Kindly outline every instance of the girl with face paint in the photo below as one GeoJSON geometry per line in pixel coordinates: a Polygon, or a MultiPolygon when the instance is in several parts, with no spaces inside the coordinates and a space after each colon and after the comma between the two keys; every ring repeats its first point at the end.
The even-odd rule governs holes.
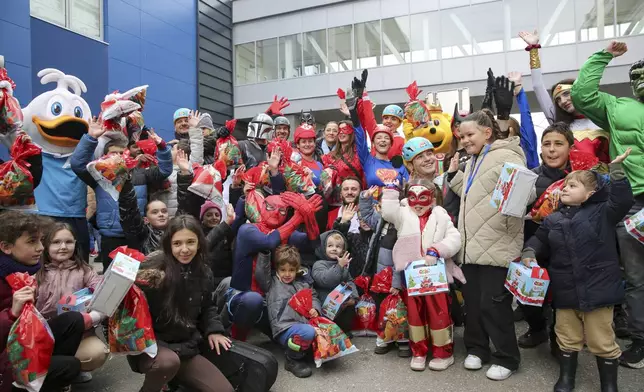
{"type": "MultiPolygon", "coordinates": [[[[437,189],[431,181],[424,179],[411,179],[406,199],[399,201],[399,193],[396,189],[387,188],[383,190],[382,207],[382,217],[398,229],[398,239],[393,249],[393,258],[396,271],[402,271],[413,261],[423,259],[427,265],[435,265],[440,257],[445,261],[448,281],[453,282],[454,277],[465,283],[462,272],[451,260],[461,248],[461,236],[453,224],[447,211],[437,205],[435,198],[437,189]]],[[[412,370],[421,371],[425,370],[430,344],[433,357],[429,362],[429,368],[438,371],[446,369],[454,363],[453,350],[453,323],[450,316],[449,293],[441,293],[425,296],[405,296],[408,313],[410,346],[413,355],[410,366],[412,370]]]]}

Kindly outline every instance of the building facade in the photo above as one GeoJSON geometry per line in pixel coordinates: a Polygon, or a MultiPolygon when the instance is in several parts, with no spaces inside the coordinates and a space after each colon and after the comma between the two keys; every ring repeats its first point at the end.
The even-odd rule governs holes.
{"type": "MultiPolygon", "coordinates": [[[[611,63],[602,81],[605,90],[618,95],[630,95],[627,70],[630,64],[644,57],[644,2],[637,0],[297,0],[236,0],[233,9],[233,38],[235,46],[235,117],[248,118],[265,109],[275,94],[286,96],[291,100],[290,114],[313,108],[320,122],[338,118],[336,89],[348,87],[351,79],[365,68],[369,69],[368,89],[379,110],[389,103],[407,102],[405,87],[415,79],[425,92],[466,89],[474,105],[478,106],[485,89],[486,71],[491,67],[497,76],[518,70],[523,73],[526,90],[531,91],[529,59],[518,31],[540,31],[542,69],[548,86],[564,78],[573,77],[590,54],[605,47],[613,39],[623,40],[629,44],[629,52],[611,63]]],[[[540,110],[531,92],[530,99],[534,113],[540,110]]],[[[453,107],[443,109],[451,112],[453,107]]]]}

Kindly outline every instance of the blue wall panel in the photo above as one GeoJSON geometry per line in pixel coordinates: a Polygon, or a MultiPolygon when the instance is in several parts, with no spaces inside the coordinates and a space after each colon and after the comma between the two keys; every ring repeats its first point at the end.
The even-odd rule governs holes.
{"type": "Polygon", "coordinates": [[[77,77],[83,81],[87,87],[88,92],[82,95],[89,104],[93,114],[97,115],[100,110],[100,104],[108,91],[108,63],[107,58],[108,48],[106,44],[83,36],[32,17],[31,27],[32,94],[35,96],[55,88],[54,84],[41,85],[36,73],[45,68],[55,68],[77,77]]]}
{"type": "Polygon", "coordinates": [[[141,84],[148,84],[149,86],[144,114],[146,125],[155,128],[159,134],[167,140],[172,139],[174,134],[172,119],[173,111],[180,107],[196,108],[197,102],[196,25],[196,0],[108,0],[106,7],[106,39],[109,43],[109,88],[123,91],[141,84]]]}
{"type": "Polygon", "coordinates": [[[14,93],[24,107],[31,100],[32,96],[31,73],[31,54],[29,0],[17,0],[12,1],[2,2],[2,9],[0,12],[0,55],[5,56],[5,65],[11,78],[16,82],[17,87],[14,93]]]}

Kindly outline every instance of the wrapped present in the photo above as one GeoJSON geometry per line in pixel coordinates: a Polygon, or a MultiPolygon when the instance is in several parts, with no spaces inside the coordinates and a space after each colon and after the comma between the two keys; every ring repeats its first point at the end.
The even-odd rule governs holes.
{"type": "Polygon", "coordinates": [[[532,220],[539,223],[558,208],[559,202],[564,185],[564,178],[551,184],[538,199],[531,210],[530,213],[532,220]]]}
{"type": "MultiPolygon", "coordinates": [[[[47,374],[54,348],[54,339],[52,331],[46,321],[31,302],[26,302],[20,315],[10,329],[6,349],[8,359],[11,364],[15,383],[30,392],[38,392],[41,388],[47,374]]],[[[36,288],[36,281],[34,277],[26,273],[12,273],[5,278],[7,282],[14,292],[28,286],[36,288]]]]}
{"type": "Polygon", "coordinates": [[[439,293],[449,292],[449,287],[444,258],[438,258],[437,263],[431,266],[426,265],[424,260],[417,260],[410,263],[404,270],[408,296],[416,296],[431,295],[439,293]]]}
{"type": "Polygon", "coordinates": [[[224,206],[223,195],[223,177],[225,177],[225,165],[220,160],[211,165],[207,165],[196,169],[192,184],[188,188],[189,191],[199,196],[212,201],[222,207],[224,206]]]}
{"type": "Polygon", "coordinates": [[[320,176],[319,180],[318,189],[325,199],[329,199],[334,188],[334,177],[337,177],[337,171],[332,168],[325,168],[320,172],[320,176]]]}
{"type": "Polygon", "coordinates": [[[7,135],[18,131],[22,129],[23,114],[18,101],[13,95],[13,91],[16,87],[16,86],[12,79],[9,77],[5,68],[0,67],[0,135],[7,135]]]}
{"type": "Polygon", "coordinates": [[[526,305],[536,306],[541,307],[544,302],[549,284],[549,277],[546,269],[540,267],[535,263],[528,267],[519,262],[512,262],[509,267],[504,286],[512,293],[519,303],[526,305]]]}
{"type": "Polygon", "coordinates": [[[158,349],[153,328],[152,320],[146,298],[141,289],[134,284],[128,291],[123,300],[114,314],[109,320],[108,335],[110,350],[111,353],[126,355],[136,355],[144,353],[153,358],[157,355],[158,349]]]}
{"type": "Polygon", "coordinates": [[[377,335],[377,311],[375,301],[368,291],[370,281],[369,277],[362,275],[353,280],[355,284],[363,293],[359,298],[355,306],[355,310],[356,316],[353,323],[351,332],[355,336],[373,336],[377,335]]]}
{"type": "Polygon", "coordinates": [[[227,167],[235,167],[240,166],[243,162],[240,148],[236,139],[232,135],[236,125],[237,119],[227,120],[225,126],[229,134],[228,136],[216,139],[215,160],[220,160],[224,162],[227,167]]]}
{"type": "Polygon", "coordinates": [[[632,236],[640,242],[644,244],[644,209],[639,211],[639,212],[625,220],[625,225],[626,229],[629,233],[632,236]]]}
{"type": "Polygon", "coordinates": [[[118,154],[109,154],[87,164],[87,170],[100,187],[104,190],[116,201],[118,201],[119,195],[128,176],[128,168],[124,159],[124,157],[118,154]]]}
{"type": "Polygon", "coordinates": [[[341,308],[343,303],[347,301],[350,297],[352,293],[352,288],[345,283],[341,283],[332,290],[326,297],[322,306],[322,315],[332,320],[334,319],[341,308]]]}
{"type": "Polygon", "coordinates": [[[262,162],[261,164],[248,170],[243,174],[242,178],[245,184],[251,184],[251,187],[247,193],[245,205],[245,212],[246,216],[251,223],[255,223],[259,222],[260,218],[261,204],[264,200],[264,196],[258,189],[268,186],[269,182],[268,167],[266,162],[262,162]]]}
{"type": "Polygon", "coordinates": [[[90,306],[91,309],[101,312],[111,317],[123,300],[135,281],[140,264],[137,260],[122,253],[117,253],[112,262],[103,276],[103,279],[95,291],[90,306]]]}
{"type": "Polygon", "coordinates": [[[281,151],[282,155],[278,169],[284,178],[286,189],[292,192],[304,194],[306,196],[312,195],[315,191],[316,187],[313,181],[312,172],[299,164],[292,160],[293,155],[293,151],[288,141],[277,139],[273,139],[266,148],[270,156],[273,150],[278,149],[281,151]]]}
{"type": "Polygon", "coordinates": [[[148,85],[136,87],[122,93],[116,91],[106,96],[101,104],[102,120],[111,120],[125,117],[134,112],[141,109],[145,103],[145,96],[148,85]]]}
{"type": "Polygon", "coordinates": [[[10,154],[12,159],[0,165],[0,206],[7,207],[33,207],[35,203],[34,195],[33,176],[29,169],[30,165],[26,160],[31,157],[41,153],[41,149],[31,142],[31,138],[24,131],[19,131],[15,140],[11,147],[10,154]]]}
{"type": "Polygon", "coordinates": [[[515,164],[505,163],[502,168],[497,184],[490,200],[490,204],[504,215],[522,218],[526,215],[526,209],[531,192],[538,176],[534,173],[526,168],[515,164]]]}
{"type": "Polygon", "coordinates": [[[57,308],[57,314],[61,314],[67,312],[73,311],[78,312],[89,312],[89,304],[93,296],[92,290],[88,288],[84,288],[77,291],[70,295],[64,296],[58,301],[57,308]]]}
{"type": "Polygon", "coordinates": [[[377,344],[380,345],[396,342],[408,342],[409,338],[409,326],[408,322],[407,309],[401,294],[389,294],[383,301],[380,306],[378,325],[378,331],[377,344]]]}
{"type": "Polygon", "coordinates": [[[374,275],[371,287],[371,291],[375,293],[389,293],[392,287],[393,275],[393,271],[392,267],[387,267],[382,270],[374,275]]]}
{"type": "Polygon", "coordinates": [[[119,246],[110,252],[108,256],[112,259],[116,257],[118,253],[121,253],[136,260],[142,263],[145,259],[145,255],[139,251],[135,249],[130,248],[126,246],[119,246]]]}

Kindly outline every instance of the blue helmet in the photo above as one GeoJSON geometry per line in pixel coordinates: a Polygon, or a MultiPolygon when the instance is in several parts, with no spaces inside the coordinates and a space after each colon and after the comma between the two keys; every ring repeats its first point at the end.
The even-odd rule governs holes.
{"type": "Polygon", "coordinates": [[[414,159],[413,158],[425,151],[434,149],[433,145],[430,141],[423,137],[414,137],[405,143],[402,149],[403,157],[405,161],[410,162],[414,159]]]}
{"type": "Polygon", "coordinates": [[[387,105],[383,111],[382,115],[385,116],[385,115],[397,117],[398,118],[402,121],[404,114],[403,109],[400,107],[396,105],[387,105]]]}
{"type": "Polygon", "coordinates": [[[175,111],[173,116],[173,120],[175,123],[178,119],[182,118],[186,118],[189,117],[190,111],[190,109],[184,108],[180,108],[175,111]]]}

